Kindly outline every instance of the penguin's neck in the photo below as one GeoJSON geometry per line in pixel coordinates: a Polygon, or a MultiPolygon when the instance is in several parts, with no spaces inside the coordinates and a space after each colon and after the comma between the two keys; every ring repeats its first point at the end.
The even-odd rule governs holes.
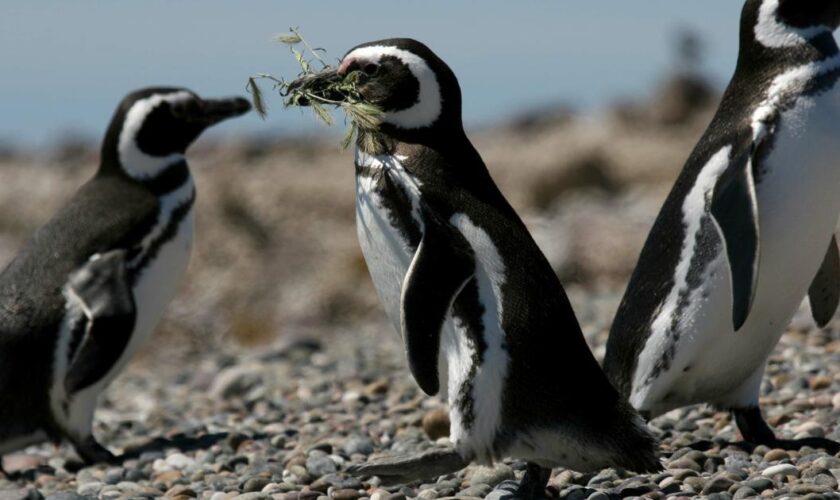
{"type": "Polygon", "coordinates": [[[141,184],[154,194],[160,197],[177,190],[187,184],[191,184],[191,175],[184,154],[178,153],[165,156],[155,156],[144,153],[133,143],[121,148],[116,141],[106,141],[101,154],[101,161],[97,176],[120,176],[141,184]]]}
{"type": "Polygon", "coordinates": [[[142,151],[137,145],[133,138],[126,139],[122,136],[117,148],[119,163],[125,173],[130,177],[141,182],[150,180],[163,175],[173,167],[181,164],[185,164],[185,155],[182,153],[175,153],[164,156],[156,156],[150,155],[142,151]]]}
{"type": "Polygon", "coordinates": [[[142,182],[149,181],[164,174],[175,166],[185,163],[185,153],[181,151],[163,156],[149,154],[139,147],[136,138],[136,134],[132,133],[130,127],[116,127],[112,126],[107,133],[101,149],[101,162],[99,172],[103,174],[123,174],[134,180],[142,182]]]}

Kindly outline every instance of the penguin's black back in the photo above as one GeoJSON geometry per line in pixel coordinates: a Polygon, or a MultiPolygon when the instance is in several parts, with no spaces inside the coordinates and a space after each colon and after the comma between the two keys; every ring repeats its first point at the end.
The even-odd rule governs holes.
{"type": "Polygon", "coordinates": [[[121,175],[104,175],[100,174],[82,187],[64,208],[34,234],[17,255],[0,274],[0,430],[0,436],[7,435],[5,426],[21,422],[20,415],[37,427],[36,417],[48,414],[48,392],[55,348],[60,326],[65,313],[65,301],[62,290],[70,274],[95,254],[117,248],[130,248],[136,245],[157,220],[158,199],[142,186],[121,175]]]}

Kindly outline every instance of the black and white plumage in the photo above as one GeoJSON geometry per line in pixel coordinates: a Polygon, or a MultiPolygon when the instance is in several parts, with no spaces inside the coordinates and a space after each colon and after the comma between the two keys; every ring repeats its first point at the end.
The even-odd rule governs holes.
{"type": "Polygon", "coordinates": [[[832,33],[840,22],[840,0],[748,0],[742,11],[739,62],[714,119],[689,158],[651,230],[612,327],[604,367],[613,382],[638,410],[652,417],[684,405],[704,402],[733,411],[745,441],[776,446],[807,444],[838,450],[836,443],[822,439],[791,442],[776,439],[758,411],[758,398],[765,362],[805,295],[809,295],[813,316],[822,327],[833,315],[840,297],[840,267],[833,233],[840,208],[840,169],[836,163],[840,153],[840,54],[832,33]]]}
{"type": "Polygon", "coordinates": [[[38,230],[0,274],[0,454],[47,439],[69,440],[86,462],[112,459],[111,453],[96,442],[92,434],[92,418],[98,396],[151,334],[187,266],[192,242],[194,187],[185,159],[185,151],[206,127],[249,110],[250,104],[241,98],[203,100],[188,90],[176,88],[148,88],[126,95],[113,117],[103,141],[99,170],[47,224],[38,230]]]}
{"type": "Polygon", "coordinates": [[[562,466],[580,470],[593,470],[611,466],[643,471],[659,469],[654,441],[642,421],[610,385],[589,350],[561,284],[519,217],[496,187],[481,158],[462,129],[460,87],[452,70],[425,45],[411,39],[392,39],[362,44],[346,54],[332,79],[357,70],[363,72],[357,87],[363,98],[385,110],[378,134],[387,151],[377,155],[365,150],[361,140],[355,153],[357,235],[376,289],[387,314],[404,339],[410,371],[426,394],[440,394],[449,404],[452,442],[460,459],[445,461],[435,452],[424,469],[419,460],[398,460],[356,468],[355,472],[407,478],[450,472],[472,461],[486,464],[510,456],[528,461],[535,489],[548,478],[540,468],[562,466]]]}

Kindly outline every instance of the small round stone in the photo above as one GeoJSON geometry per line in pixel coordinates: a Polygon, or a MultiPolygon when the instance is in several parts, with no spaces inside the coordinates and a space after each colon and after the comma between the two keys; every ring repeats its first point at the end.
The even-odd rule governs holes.
{"type": "Polygon", "coordinates": [[[422,419],[422,426],[423,430],[430,439],[435,440],[444,437],[448,437],[450,432],[450,421],[448,413],[444,408],[437,408],[427,412],[422,419]]]}

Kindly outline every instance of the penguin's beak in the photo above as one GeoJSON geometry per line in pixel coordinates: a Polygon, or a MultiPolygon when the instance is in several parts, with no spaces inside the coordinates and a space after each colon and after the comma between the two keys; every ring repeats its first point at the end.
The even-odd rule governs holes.
{"type": "Polygon", "coordinates": [[[187,121],[209,127],[227,119],[242,115],[251,109],[251,104],[247,99],[240,97],[232,97],[228,98],[206,99],[198,99],[181,102],[176,104],[171,108],[174,115],[187,121]]]}
{"type": "Polygon", "coordinates": [[[315,96],[332,101],[343,101],[346,96],[335,88],[343,81],[345,75],[340,73],[334,68],[328,68],[316,74],[304,76],[290,83],[286,90],[287,101],[287,105],[310,106],[310,100],[307,95],[315,96]]]}

